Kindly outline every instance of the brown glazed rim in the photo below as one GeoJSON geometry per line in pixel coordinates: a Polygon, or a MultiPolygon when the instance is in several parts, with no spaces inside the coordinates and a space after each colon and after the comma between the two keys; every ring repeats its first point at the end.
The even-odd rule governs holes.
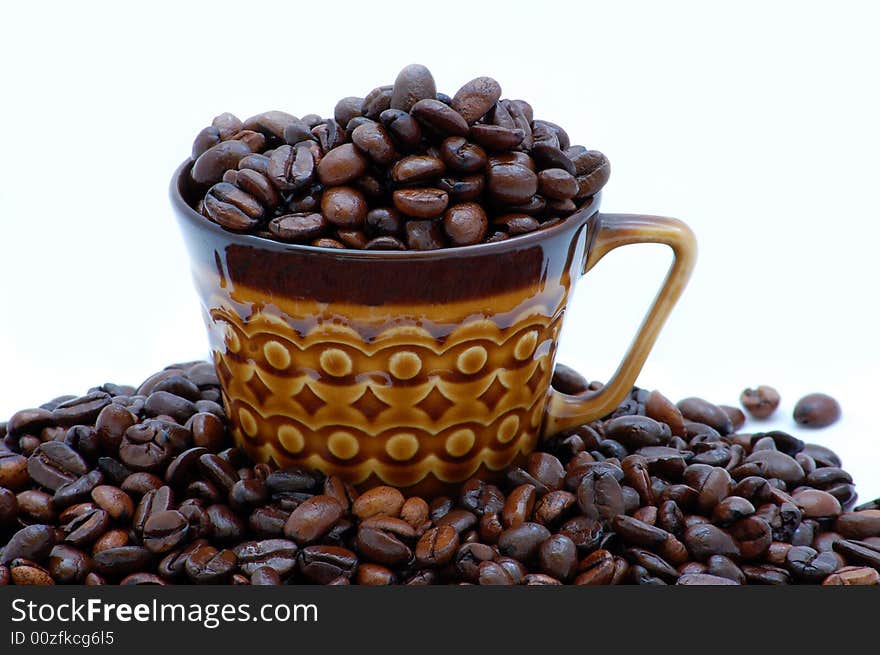
{"type": "Polygon", "coordinates": [[[584,223],[599,210],[601,192],[592,196],[586,204],[554,226],[502,241],[424,251],[367,250],[330,248],[282,242],[250,234],[233,232],[225,229],[198,213],[186,202],[181,191],[184,175],[188,175],[194,161],[189,157],[176,170],[170,185],[170,195],[173,206],[189,221],[197,227],[222,236],[236,243],[253,247],[284,252],[304,252],[319,255],[342,256],[360,259],[385,260],[428,260],[459,256],[501,253],[544,241],[561,232],[572,229],[584,223]]]}

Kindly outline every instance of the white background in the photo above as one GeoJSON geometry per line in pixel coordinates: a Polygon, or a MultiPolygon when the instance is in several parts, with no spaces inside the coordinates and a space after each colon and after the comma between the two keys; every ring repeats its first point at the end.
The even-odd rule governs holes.
{"type": "MultiPolygon", "coordinates": [[[[268,109],[331,115],[335,101],[392,81],[401,66],[416,61],[430,66],[441,90],[451,94],[470,78],[489,73],[501,82],[506,96],[530,99],[539,117],[559,122],[579,142],[609,154],[613,172],[604,196],[604,210],[668,214],[686,220],[698,235],[701,252],[694,279],[665,329],[638,382],[674,399],[698,394],[720,403],[735,403],[742,388],[767,382],[782,391],[783,404],[773,424],[835,448],[856,478],[864,500],[880,495],[880,440],[875,416],[880,372],[877,283],[880,279],[878,190],[880,151],[877,17],[866,3],[719,3],[451,2],[310,3],[308,11],[291,2],[175,2],[175,4],[7,3],[0,15],[0,363],[0,415],[109,380],[135,383],[169,362],[207,356],[205,337],[185,255],[167,198],[167,182],[198,130],[222,110],[244,117],[268,109]],[[789,413],[799,395],[818,389],[839,397],[846,417],[831,429],[810,433],[795,430],[789,413]]],[[[610,376],[658,284],[670,257],[662,248],[641,245],[611,254],[578,289],[558,358],[598,379],[610,376]]]]}

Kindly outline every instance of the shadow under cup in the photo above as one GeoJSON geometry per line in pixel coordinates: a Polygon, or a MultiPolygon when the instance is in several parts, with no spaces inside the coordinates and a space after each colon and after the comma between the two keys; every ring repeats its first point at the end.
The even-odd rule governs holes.
{"type": "Polygon", "coordinates": [[[557,343],[569,293],[582,272],[598,197],[555,227],[501,242],[426,252],[335,250],[288,244],[227,231],[193,211],[188,162],[177,171],[171,189],[172,201],[185,239],[227,411],[238,443],[257,461],[273,460],[280,466],[305,465],[365,486],[382,483],[425,490],[464,480],[477,473],[491,477],[534,449],[542,431],[557,343]]]}

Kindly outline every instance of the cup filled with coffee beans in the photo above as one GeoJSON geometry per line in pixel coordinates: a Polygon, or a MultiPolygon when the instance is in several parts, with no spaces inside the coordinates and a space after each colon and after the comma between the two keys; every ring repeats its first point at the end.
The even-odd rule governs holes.
{"type": "Polygon", "coordinates": [[[270,111],[242,120],[225,112],[196,136],[191,156],[175,173],[170,194],[188,248],[224,401],[235,439],[253,459],[283,466],[307,466],[365,487],[381,484],[427,490],[478,476],[488,478],[523,460],[543,438],[609,414],[630,390],[664,322],[689,278],[697,254],[693,234],[682,222],[666,217],[599,213],[600,191],[609,178],[609,162],[602,153],[572,143],[563,127],[535,117],[528,101],[503,99],[500,84],[485,76],[468,81],[451,97],[437,91],[433,76],[423,65],[404,67],[393,84],[338,101],[331,118],[270,111]],[[631,347],[608,385],[567,394],[550,386],[558,336],[575,281],[611,250],[631,243],[662,243],[673,248],[674,262],[631,347]]]}

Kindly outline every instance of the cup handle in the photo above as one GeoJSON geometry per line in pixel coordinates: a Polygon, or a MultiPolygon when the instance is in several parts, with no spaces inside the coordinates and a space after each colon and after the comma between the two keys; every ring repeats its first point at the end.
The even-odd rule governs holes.
{"type": "Polygon", "coordinates": [[[677,219],[646,215],[622,214],[597,214],[593,228],[593,241],[588,246],[583,270],[584,274],[591,269],[609,252],[624,245],[646,243],[657,243],[669,246],[673,251],[674,259],[661,288],[653,302],[635,337],[618,368],[608,383],[598,391],[570,395],[551,389],[543,429],[543,436],[551,436],[561,431],[589,422],[606,415],[615,409],[632,387],[662,327],[686,285],[695,264],[697,249],[694,234],[687,225],[677,219]]]}

